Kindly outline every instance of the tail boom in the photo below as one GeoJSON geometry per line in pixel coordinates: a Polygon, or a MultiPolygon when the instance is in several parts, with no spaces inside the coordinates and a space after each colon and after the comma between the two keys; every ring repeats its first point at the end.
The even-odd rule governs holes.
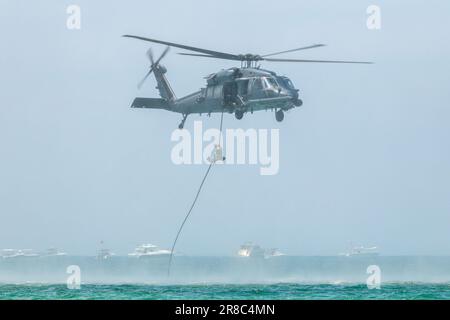
{"type": "Polygon", "coordinates": [[[169,82],[166,77],[165,74],[167,72],[166,68],[160,65],[157,65],[154,69],[154,73],[156,81],[157,81],[157,88],[161,97],[169,102],[174,102],[176,99],[175,93],[171,87],[169,82]]]}

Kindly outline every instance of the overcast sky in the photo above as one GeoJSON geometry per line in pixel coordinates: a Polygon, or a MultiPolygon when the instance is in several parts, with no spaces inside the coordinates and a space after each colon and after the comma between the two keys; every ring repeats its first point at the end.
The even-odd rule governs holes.
{"type": "MultiPolygon", "coordinates": [[[[121,34],[133,34],[233,53],[268,53],[316,43],[326,43],[326,47],[283,55],[291,58],[369,60],[375,65],[348,65],[263,63],[264,67],[290,77],[299,91],[305,105],[286,113],[284,122],[278,124],[272,112],[249,113],[239,122],[230,114],[224,116],[224,128],[280,128],[280,169],[276,176],[261,176],[256,165],[214,167],[179,241],[178,250],[191,254],[232,255],[244,241],[251,240],[265,247],[277,247],[289,254],[332,255],[347,250],[350,243],[379,246],[381,254],[450,254],[450,90],[449,1],[273,1],[143,1],[79,1],[0,1],[0,102],[0,248],[31,248],[40,250],[55,246],[73,254],[95,254],[102,241],[117,254],[126,254],[139,244],[149,242],[164,247],[169,247],[201,181],[207,165],[177,166],[171,162],[171,134],[180,121],[180,115],[160,110],[138,110],[128,108],[135,96],[158,97],[153,76],[139,92],[136,86],[149,67],[145,52],[151,46],[158,55],[164,46],[122,38],[121,34]],[[368,30],[366,8],[373,3],[381,7],[381,30],[368,30]],[[66,9],[72,3],[81,7],[81,30],[68,30],[66,9]]],[[[205,85],[204,75],[236,65],[228,61],[179,56],[173,47],[162,63],[168,68],[167,76],[177,96],[181,97],[205,85]]],[[[188,117],[186,128],[192,130],[194,120],[202,119],[204,128],[219,126],[219,114],[209,117],[188,117]]]]}

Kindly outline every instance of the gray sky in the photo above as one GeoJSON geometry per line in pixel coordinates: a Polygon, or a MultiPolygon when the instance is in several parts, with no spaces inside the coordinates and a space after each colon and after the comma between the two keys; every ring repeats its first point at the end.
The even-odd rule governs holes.
{"type": "MultiPolygon", "coordinates": [[[[266,247],[277,247],[290,254],[325,255],[345,251],[350,241],[366,245],[378,245],[384,254],[450,254],[450,153],[449,28],[450,3],[445,1],[310,1],[280,1],[262,4],[259,0],[236,4],[229,1],[135,1],[132,6],[123,1],[11,1],[0,0],[0,33],[2,44],[0,67],[0,247],[44,249],[53,245],[75,254],[94,254],[102,240],[117,253],[125,254],[141,243],[150,242],[168,248],[193,198],[206,166],[175,166],[170,159],[170,136],[181,118],[177,114],[155,110],[133,110],[128,107],[135,96],[158,97],[151,77],[140,92],[135,86],[149,68],[145,53],[150,44],[119,37],[128,33],[234,53],[268,53],[316,43],[326,43],[327,47],[284,55],[300,58],[372,60],[376,65],[348,65],[267,63],[263,66],[290,77],[299,90],[305,106],[287,113],[284,122],[278,124],[270,111],[246,115],[240,123],[231,115],[224,115],[225,128],[280,128],[280,172],[274,176],[260,176],[257,166],[222,166],[214,168],[197,205],[179,241],[178,249],[189,254],[232,255],[243,241],[252,240],[266,247]],[[378,32],[366,28],[366,7],[371,4],[380,5],[383,26],[378,32]],[[81,30],[67,30],[66,25],[66,6],[77,3],[81,8],[81,30]]],[[[168,69],[168,78],[179,97],[204,86],[204,75],[235,65],[231,62],[178,56],[174,47],[162,62],[168,69]]],[[[200,118],[196,115],[188,118],[186,128],[192,128],[193,120],[204,119],[204,127],[218,127],[219,116],[200,118]]],[[[159,54],[164,48],[156,44],[150,46],[159,54]]]]}

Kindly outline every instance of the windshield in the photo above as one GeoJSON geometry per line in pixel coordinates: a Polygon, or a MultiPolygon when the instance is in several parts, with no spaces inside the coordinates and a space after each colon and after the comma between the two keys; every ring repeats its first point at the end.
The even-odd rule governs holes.
{"type": "Polygon", "coordinates": [[[284,87],[288,89],[296,90],[293,84],[289,78],[282,76],[278,77],[277,76],[277,81],[284,87]]]}
{"type": "Polygon", "coordinates": [[[287,78],[284,78],[284,80],[288,88],[293,89],[294,89],[294,86],[291,80],[287,78]]]}

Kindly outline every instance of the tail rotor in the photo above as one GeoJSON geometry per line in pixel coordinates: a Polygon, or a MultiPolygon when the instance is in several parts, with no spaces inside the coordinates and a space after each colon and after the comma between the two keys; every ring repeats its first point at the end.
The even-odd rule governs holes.
{"type": "Polygon", "coordinates": [[[161,55],[156,61],[156,63],[154,60],[152,51],[150,48],[147,52],[147,55],[151,63],[150,69],[149,70],[142,80],[138,83],[138,89],[141,89],[142,86],[147,79],[150,74],[159,66],[159,63],[164,57],[168,52],[170,48],[168,45],[161,55]]]}

